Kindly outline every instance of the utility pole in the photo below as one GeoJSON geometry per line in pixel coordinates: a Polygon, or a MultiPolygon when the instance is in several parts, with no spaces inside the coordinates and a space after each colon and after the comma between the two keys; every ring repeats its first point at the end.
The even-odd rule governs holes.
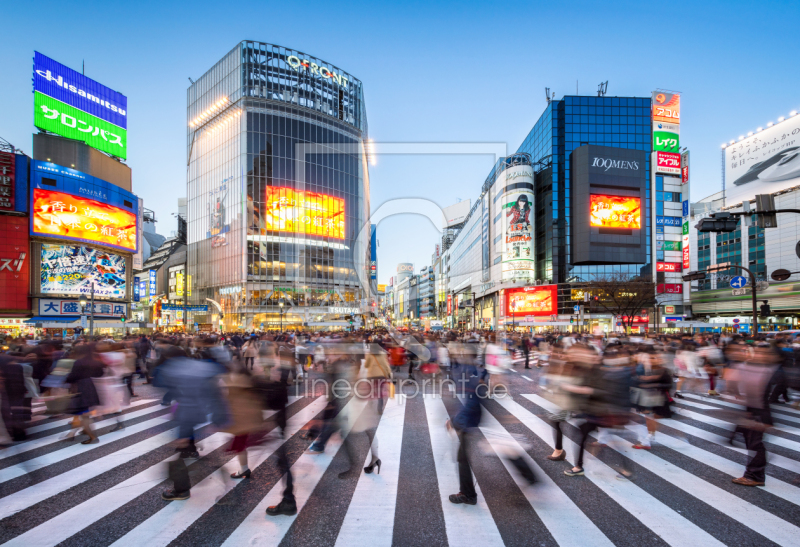
{"type": "Polygon", "coordinates": [[[94,280],[92,282],[90,293],[90,338],[93,338],[94,334],[94,280]]]}

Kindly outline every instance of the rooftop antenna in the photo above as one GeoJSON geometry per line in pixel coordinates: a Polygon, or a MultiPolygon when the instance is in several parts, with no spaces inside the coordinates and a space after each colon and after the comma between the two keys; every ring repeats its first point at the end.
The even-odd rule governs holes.
{"type": "Polygon", "coordinates": [[[604,81],[606,82],[601,82],[598,86],[598,96],[601,97],[605,96],[607,92],[608,82],[609,81],[604,81]]]}
{"type": "Polygon", "coordinates": [[[551,100],[550,95],[550,89],[551,88],[547,87],[545,88],[545,92],[547,104],[550,104],[551,100]]]}
{"type": "Polygon", "coordinates": [[[190,77],[188,77],[189,81],[193,84],[196,82],[190,77]]]}
{"type": "Polygon", "coordinates": [[[85,60],[82,60],[82,74],[85,75],[85,60]]]}

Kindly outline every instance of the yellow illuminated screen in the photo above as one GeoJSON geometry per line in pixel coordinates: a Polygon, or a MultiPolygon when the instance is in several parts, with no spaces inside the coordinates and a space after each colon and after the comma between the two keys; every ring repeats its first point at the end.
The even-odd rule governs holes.
{"type": "Polygon", "coordinates": [[[633,229],[641,229],[641,198],[603,195],[590,195],[590,226],[595,227],[633,229]]]}
{"type": "Polygon", "coordinates": [[[281,232],[289,232],[332,237],[338,239],[345,239],[345,208],[344,199],[334,197],[320,193],[308,191],[299,191],[285,187],[266,187],[264,220],[266,229],[281,232]]]}
{"type": "Polygon", "coordinates": [[[36,235],[78,240],[100,244],[134,252],[137,248],[136,214],[118,207],[87,198],[61,192],[35,188],[33,192],[32,223],[32,233],[36,235]]]}

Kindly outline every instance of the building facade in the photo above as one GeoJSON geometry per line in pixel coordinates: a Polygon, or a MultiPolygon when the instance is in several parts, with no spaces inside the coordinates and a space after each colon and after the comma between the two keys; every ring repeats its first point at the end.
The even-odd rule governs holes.
{"type": "Polygon", "coordinates": [[[210,306],[207,315],[194,317],[195,322],[210,323],[223,330],[249,330],[331,323],[343,318],[342,310],[358,313],[366,311],[370,271],[369,178],[364,144],[368,134],[362,83],[332,64],[294,50],[259,42],[243,41],[189,87],[187,112],[188,200],[188,271],[193,280],[192,304],[210,306]]]}

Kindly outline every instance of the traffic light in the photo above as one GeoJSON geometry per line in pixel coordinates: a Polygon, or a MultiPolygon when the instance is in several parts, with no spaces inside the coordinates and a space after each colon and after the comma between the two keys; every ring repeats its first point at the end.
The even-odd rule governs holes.
{"type": "Polygon", "coordinates": [[[710,232],[725,233],[732,232],[736,230],[739,222],[738,217],[733,217],[729,212],[719,212],[711,215],[711,218],[704,218],[694,227],[700,232],[710,232]]]}
{"type": "Polygon", "coordinates": [[[767,317],[771,315],[771,310],[767,300],[762,301],[764,302],[760,307],[760,316],[763,317],[767,317]]]}
{"type": "Polygon", "coordinates": [[[125,323],[127,318],[126,317],[124,314],[120,317],[121,322],[124,323],[125,323]]]}
{"type": "Polygon", "coordinates": [[[573,324],[574,324],[575,320],[574,316],[571,316],[570,319],[570,323],[573,324]]]}
{"type": "Polygon", "coordinates": [[[774,196],[767,194],[755,195],[756,207],[756,211],[763,213],[758,215],[757,214],[758,226],[761,228],[777,228],[777,218],[776,213],[768,213],[775,210],[774,196]]]}

